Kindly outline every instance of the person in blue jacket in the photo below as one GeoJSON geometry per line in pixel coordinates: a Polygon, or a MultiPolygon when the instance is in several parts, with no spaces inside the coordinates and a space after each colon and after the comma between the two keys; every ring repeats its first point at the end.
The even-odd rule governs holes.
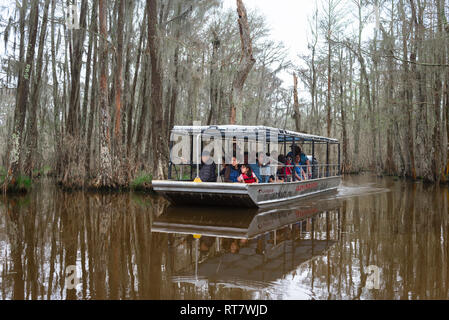
{"type": "Polygon", "coordinates": [[[306,155],[303,153],[301,147],[297,145],[292,145],[291,147],[292,151],[289,152],[287,156],[287,157],[290,156],[293,158],[291,159],[295,159],[298,154],[300,156],[300,160],[299,165],[301,165],[306,174],[309,178],[310,180],[311,176],[311,171],[310,162],[306,155]]]}
{"type": "Polygon", "coordinates": [[[232,163],[226,167],[225,175],[224,178],[225,182],[237,183],[238,182],[238,178],[241,174],[240,165],[239,165],[237,160],[236,157],[232,157],[232,163]]]}

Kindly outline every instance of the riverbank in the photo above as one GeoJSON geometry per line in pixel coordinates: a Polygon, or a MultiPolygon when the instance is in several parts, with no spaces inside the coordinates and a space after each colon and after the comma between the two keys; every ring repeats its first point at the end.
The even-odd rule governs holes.
{"type": "MultiPolygon", "coordinates": [[[[67,192],[76,191],[96,192],[115,193],[137,192],[146,193],[154,193],[152,182],[152,174],[145,172],[140,173],[126,186],[122,186],[106,188],[97,188],[91,185],[80,187],[69,187],[65,186],[61,183],[56,181],[49,166],[39,170],[35,170],[36,174],[32,180],[30,177],[20,175],[16,181],[15,187],[6,189],[6,194],[28,193],[34,185],[43,179],[51,179],[63,190],[67,192]]],[[[435,185],[435,182],[432,182],[420,177],[414,180],[408,177],[393,175],[377,175],[371,171],[365,171],[361,170],[356,173],[351,173],[343,175],[345,177],[376,177],[380,179],[390,178],[396,181],[411,182],[421,182],[427,185],[435,185]]],[[[6,173],[4,168],[0,166],[0,185],[3,186],[6,173]]],[[[439,185],[443,186],[448,185],[448,182],[441,181],[439,185]]],[[[191,176],[186,176],[183,178],[187,179],[191,176]]]]}

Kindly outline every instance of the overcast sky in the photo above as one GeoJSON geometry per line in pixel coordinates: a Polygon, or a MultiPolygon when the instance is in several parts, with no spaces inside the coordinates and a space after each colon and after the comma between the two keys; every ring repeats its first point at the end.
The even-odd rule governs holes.
{"type": "MultiPolygon", "coordinates": [[[[309,24],[308,19],[312,16],[316,6],[316,1],[310,0],[242,0],[247,10],[253,9],[265,16],[268,24],[268,28],[271,32],[271,38],[275,40],[282,41],[289,53],[289,59],[294,62],[298,63],[298,54],[307,52],[307,46],[309,30],[309,24]]],[[[291,87],[293,84],[293,79],[288,73],[284,73],[279,76],[284,80],[284,87],[291,87]]],[[[236,9],[236,0],[223,0],[225,8],[231,8],[236,9]]]]}
{"type": "MultiPolygon", "coordinates": [[[[242,0],[247,10],[247,11],[254,10],[265,17],[268,24],[268,28],[271,32],[270,37],[275,40],[282,41],[289,53],[289,58],[296,66],[301,65],[298,54],[310,54],[307,46],[310,35],[310,21],[317,7],[320,13],[323,9],[323,5],[321,1],[317,0],[242,0]]],[[[347,31],[354,32],[355,28],[358,28],[357,24],[352,23],[356,15],[355,9],[350,1],[345,0],[340,3],[339,10],[345,23],[349,22],[347,31]]],[[[366,39],[371,36],[375,26],[375,11],[371,12],[370,9],[365,9],[363,15],[370,14],[371,20],[368,20],[363,31],[362,38],[366,39]]],[[[284,81],[283,88],[289,88],[293,87],[292,70],[287,70],[278,75],[284,81]]],[[[236,10],[236,0],[223,0],[224,8],[231,8],[236,10]]],[[[307,98],[308,94],[305,90],[301,80],[299,83],[299,92],[300,98],[307,98]]],[[[378,13],[382,14],[382,7],[378,13]]]]}

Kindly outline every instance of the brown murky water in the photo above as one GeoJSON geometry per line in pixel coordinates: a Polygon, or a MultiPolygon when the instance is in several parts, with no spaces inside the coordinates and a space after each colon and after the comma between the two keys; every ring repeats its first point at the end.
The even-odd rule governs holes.
{"type": "Polygon", "coordinates": [[[208,208],[172,208],[162,199],[136,194],[97,195],[82,193],[64,193],[46,182],[26,197],[3,197],[0,202],[0,299],[374,299],[449,299],[449,189],[445,187],[431,187],[420,184],[362,176],[345,178],[337,194],[300,202],[296,205],[267,210],[236,210],[208,208]]]}

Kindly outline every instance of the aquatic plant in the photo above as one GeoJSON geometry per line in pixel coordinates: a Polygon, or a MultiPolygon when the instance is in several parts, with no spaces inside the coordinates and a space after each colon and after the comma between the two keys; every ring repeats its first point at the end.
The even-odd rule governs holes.
{"type": "Polygon", "coordinates": [[[151,190],[152,187],[151,184],[153,178],[152,175],[144,172],[141,172],[131,183],[131,189],[137,191],[144,191],[151,190]]]}

